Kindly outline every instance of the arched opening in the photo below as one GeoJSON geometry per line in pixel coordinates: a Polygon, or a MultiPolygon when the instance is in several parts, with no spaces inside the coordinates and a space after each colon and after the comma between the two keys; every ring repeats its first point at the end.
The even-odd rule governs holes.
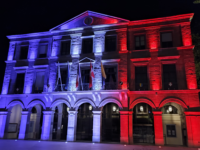
{"type": "Polygon", "coordinates": [[[26,131],[26,139],[40,139],[41,135],[42,126],[43,120],[43,115],[42,110],[43,112],[43,108],[40,104],[36,104],[35,106],[29,108],[29,112],[28,117],[26,131]]]}
{"type": "Polygon", "coordinates": [[[65,104],[64,103],[57,105],[55,108],[54,112],[54,116],[52,118],[53,125],[52,132],[52,140],[66,140],[67,134],[68,120],[68,116],[69,106],[68,108],[66,104],[65,104]]]}
{"type": "Polygon", "coordinates": [[[12,139],[17,139],[19,134],[20,127],[21,121],[21,114],[22,110],[21,105],[18,104],[14,106],[9,108],[8,111],[8,113],[6,123],[5,134],[5,138],[12,139]]]}
{"type": "Polygon", "coordinates": [[[133,109],[133,139],[134,143],[144,143],[153,144],[154,142],[154,126],[153,115],[151,106],[145,103],[140,103],[136,105],[135,106],[133,109]]]}
{"type": "Polygon", "coordinates": [[[187,138],[186,126],[185,117],[183,109],[181,106],[175,103],[171,103],[171,102],[166,104],[161,108],[162,112],[163,130],[164,137],[164,141],[166,145],[186,145],[187,141],[186,136],[187,138]]]}
{"type": "Polygon", "coordinates": [[[113,103],[108,103],[103,107],[102,116],[102,141],[107,142],[120,142],[120,119],[119,108],[117,104],[113,103]]]}
{"type": "Polygon", "coordinates": [[[92,141],[93,129],[93,115],[92,111],[93,109],[92,105],[88,103],[83,103],[85,104],[80,105],[78,109],[77,120],[77,125],[76,136],[76,140],[92,141]]]}

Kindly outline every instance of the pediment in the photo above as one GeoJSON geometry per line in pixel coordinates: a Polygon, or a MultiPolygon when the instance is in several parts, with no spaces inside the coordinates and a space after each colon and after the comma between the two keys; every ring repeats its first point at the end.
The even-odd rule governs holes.
{"type": "Polygon", "coordinates": [[[61,24],[51,29],[50,30],[50,31],[57,30],[66,30],[80,27],[84,27],[98,25],[113,24],[129,22],[129,20],[124,19],[116,17],[103,14],[91,11],[86,11],[81,14],[61,24]]]}

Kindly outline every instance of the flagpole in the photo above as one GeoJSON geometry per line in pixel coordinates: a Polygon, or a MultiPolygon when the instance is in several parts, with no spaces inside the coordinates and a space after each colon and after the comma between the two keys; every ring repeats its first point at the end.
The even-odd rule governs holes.
{"type": "Polygon", "coordinates": [[[79,74],[81,75],[79,75],[81,82],[82,92],[83,90],[83,88],[82,79],[80,67],[80,63],[79,66],[79,74]]]}

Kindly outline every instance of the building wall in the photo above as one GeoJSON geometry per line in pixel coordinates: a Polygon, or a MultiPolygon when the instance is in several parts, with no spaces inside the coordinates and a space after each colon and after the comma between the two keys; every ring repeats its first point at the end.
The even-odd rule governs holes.
{"type": "MultiPolygon", "coordinates": [[[[98,26],[94,28],[70,30],[60,30],[66,29],[70,26],[64,25],[56,28],[50,32],[13,36],[9,37],[11,41],[8,53],[8,58],[6,62],[6,67],[0,102],[0,110],[4,110],[0,115],[0,120],[7,120],[6,110],[18,104],[22,107],[22,117],[19,138],[24,140],[26,131],[21,129],[26,126],[26,122],[35,120],[28,110],[39,104],[43,109],[43,123],[41,139],[46,140],[51,139],[51,127],[53,108],[58,105],[64,103],[70,108],[69,114],[72,121],[68,121],[68,141],[74,141],[76,129],[76,115],[78,107],[84,103],[90,103],[93,107],[95,120],[100,121],[100,117],[103,106],[110,102],[115,103],[120,107],[121,129],[120,138],[122,143],[133,143],[132,119],[133,107],[139,103],[147,103],[153,108],[154,118],[157,124],[155,126],[155,145],[164,145],[163,133],[165,135],[165,125],[171,122],[175,122],[177,126],[181,126],[181,121],[176,117],[172,119],[162,116],[161,108],[167,103],[174,102],[183,108],[186,116],[186,122],[188,137],[188,146],[199,146],[200,139],[197,134],[200,130],[192,130],[191,127],[197,127],[197,122],[193,119],[193,115],[199,117],[200,108],[199,97],[199,91],[197,87],[192,40],[191,42],[190,20],[193,14],[186,14],[177,16],[137,21],[129,21],[122,23],[120,21],[114,26],[98,26]],[[94,71],[95,77],[93,81],[93,86],[91,91],[78,91],[76,87],[76,81],[78,65],[80,60],[84,59],[80,64],[81,67],[90,67],[90,61],[86,57],[94,60],[94,71]],[[117,66],[117,89],[113,90],[102,90],[101,61],[104,66],[109,65],[113,65],[117,66]],[[162,81],[164,64],[175,64],[177,77],[178,90],[165,90],[162,81]],[[63,91],[55,92],[58,70],[58,64],[68,66],[68,60],[71,68],[70,74],[68,91],[63,91]],[[147,91],[136,91],[135,86],[135,67],[147,65],[149,86],[147,91]],[[36,78],[36,72],[45,71],[43,93],[37,94],[32,92],[36,78]],[[105,36],[114,35],[117,37],[117,47],[115,52],[105,52],[105,36]],[[93,37],[93,53],[89,54],[81,54],[82,38],[93,37]],[[173,47],[167,48],[162,48],[160,38],[161,32],[171,32],[173,40],[173,47]],[[24,87],[23,94],[13,94],[16,92],[15,85],[17,73],[25,73],[24,87]],[[70,55],[62,56],[60,54],[61,41],[66,39],[71,39],[70,55]],[[146,47],[142,50],[135,50],[135,35],[145,35],[146,39],[146,47]],[[48,43],[47,58],[38,58],[38,48],[41,43],[48,43]],[[19,60],[20,48],[23,44],[29,46],[28,51],[27,60],[19,60]],[[166,118],[163,122],[161,118],[166,118]]],[[[175,144],[182,145],[181,136],[181,131],[177,130],[178,136],[176,140],[167,139],[166,144],[175,144]]],[[[100,126],[96,125],[94,130],[93,141],[100,142],[100,126]]],[[[4,123],[0,124],[0,138],[4,137],[4,123]]],[[[107,23],[114,23],[117,19],[111,20],[107,23]]],[[[99,22],[103,22],[102,17],[99,22]]],[[[27,136],[32,138],[32,135],[27,136]]]]}

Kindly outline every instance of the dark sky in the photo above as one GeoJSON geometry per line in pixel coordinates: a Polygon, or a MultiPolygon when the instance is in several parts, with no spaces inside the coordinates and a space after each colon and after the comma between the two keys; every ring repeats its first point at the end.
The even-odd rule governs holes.
{"type": "Polygon", "coordinates": [[[5,65],[4,61],[7,59],[7,55],[9,43],[5,35],[22,34],[27,33],[47,31],[52,28],[74,17],[87,10],[95,11],[101,13],[123,18],[125,19],[132,20],[146,19],[188,13],[195,13],[192,23],[192,30],[193,32],[200,28],[200,23],[198,27],[194,27],[200,22],[200,4],[193,4],[193,0],[105,0],[107,1],[101,0],[53,0],[55,1],[47,0],[5,0],[0,2],[0,25],[1,29],[0,36],[0,48],[1,52],[0,59],[0,90],[2,83],[5,69],[5,65]]]}

